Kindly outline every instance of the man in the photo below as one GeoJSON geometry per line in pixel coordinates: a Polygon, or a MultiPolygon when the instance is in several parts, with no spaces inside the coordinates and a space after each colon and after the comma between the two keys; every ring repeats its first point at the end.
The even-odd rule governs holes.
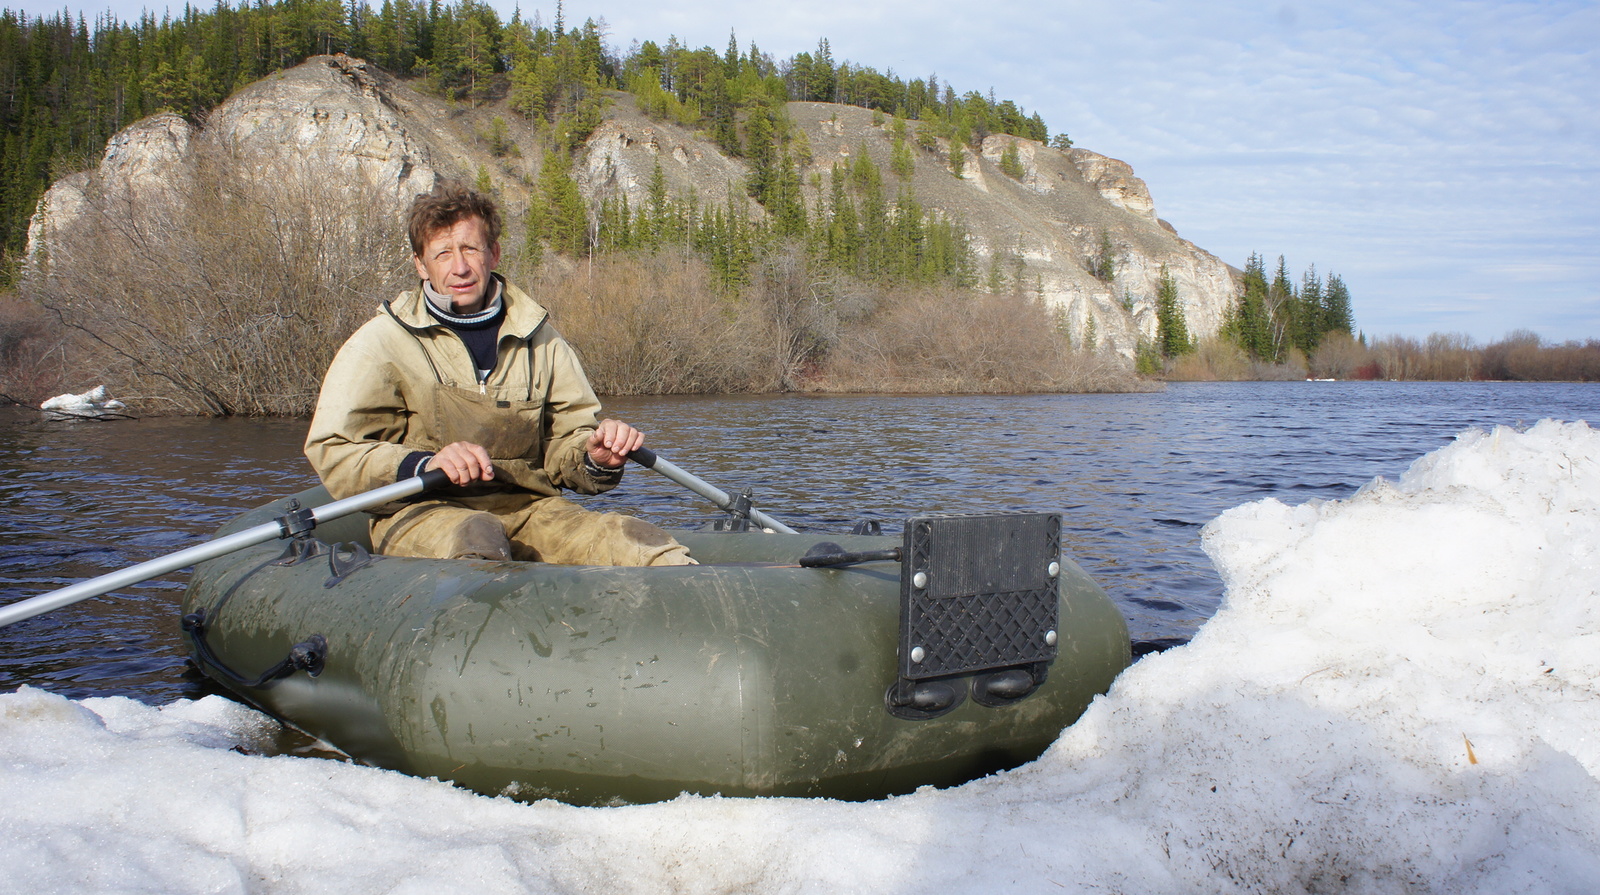
{"type": "Polygon", "coordinates": [[[435,468],[444,471],[454,485],[412,501],[378,507],[371,527],[374,551],[390,555],[532,560],[569,564],[672,565],[691,563],[686,549],[659,528],[626,515],[592,512],[560,496],[563,489],[585,494],[606,492],[620,483],[627,456],[644,442],[640,431],[618,420],[598,420],[600,405],[571,347],[554,331],[542,306],[494,272],[500,258],[500,217],[492,200],[459,184],[444,184],[415,200],[407,225],[419,286],[388,302],[341,347],[327,372],[305,446],[306,455],[335,499],[347,497],[435,468]]]}

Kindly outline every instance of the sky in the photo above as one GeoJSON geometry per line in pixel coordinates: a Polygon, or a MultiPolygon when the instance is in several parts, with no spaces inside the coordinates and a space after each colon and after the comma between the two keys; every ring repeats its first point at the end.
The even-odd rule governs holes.
{"type": "MultiPolygon", "coordinates": [[[[973,89],[1015,101],[1078,146],[1126,161],[1148,184],[1158,211],[1180,234],[1238,268],[1257,252],[1272,270],[1281,255],[1295,281],[1313,264],[1321,277],[1338,273],[1351,291],[1358,329],[1372,337],[1461,333],[1485,343],[1526,328],[1553,342],[1600,337],[1600,63],[1600,5],[1590,0],[1473,3],[1462,0],[1352,0],[1304,2],[1133,0],[1060,0],[1049,5],[1010,0],[885,0],[856,4],[661,3],[657,0],[572,0],[564,10],[568,26],[603,18],[609,43],[624,53],[636,39],[726,49],[730,35],[781,60],[827,39],[834,58],[912,79],[936,75],[960,94],[973,89]]],[[[130,19],[151,3],[115,0],[83,8],[130,19]]],[[[7,5],[36,14],[58,12],[64,4],[28,0],[7,5]]],[[[522,13],[551,23],[556,5],[529,0],[522,13]]],[[[490,0],[508,19],[517,0],[490,0]]]]}
{"type": "Polygon", "coordinates": [[[657,804],[594,808],[478,796],[442,782],[323,758],[270,753],[271,719],[216,695],[153,707],[120,696],[73,700],[28,686],[0,696],[0,893],[344,893],[348,895],[499,895],[573,892],[840,895],[1315,892],[1592,893],[1600,868],[1600,652],[1600,433],[1584,424],[1544,421],[1526,430],[1473,430],[1417,461],[1395,482],[1377,478],[1349,498],[1292,506],[1270,498],[1235,507],[1208,523],[1200,536],[1228,588],[1222,607],[1190,643],[1137,661],[1036,762],[964,785],[867,802],[683,796],[657,804]]]}

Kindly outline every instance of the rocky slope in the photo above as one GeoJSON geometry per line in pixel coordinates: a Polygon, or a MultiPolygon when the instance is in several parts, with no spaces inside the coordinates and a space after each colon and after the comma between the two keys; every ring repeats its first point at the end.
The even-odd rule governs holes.
{"type": "MultiPolygon", "coordinates": [[[[531,143],[531,129],[499,102],[473,109],[418,92],[357,59],[325,55],[265,79],[235,94],[197,128],[176,115],[159,115],[137,122],[110,140],[99,168],[65,177],[48,191],[30,228],[31,252],[41,259],[90,204],[114,203],[135,216],[172,192],[173,186],[200,176],[195,158],[224,156],[248,167],[262,183],[311,171],[332,202],[347,194],[393,202],[396,212],[440,177],[472,178],[488,170],[514,223],[526,207],[539,152],[492,154],[489,135],[495,117],[503,118],[512,145],[531,143]]],[[[1091,315],[1099,342],[1126,353],[1155,331],[1154,294],[1163,263],[1177,283],[1192,335],[1215,334],[1236,292],[1235,271],[1158,220],[1147,187],[1125,163],[1080,148],[1064,152],[1027,140],[996,134],[986,138],[980,157],[969,157],[960,179],[951,174],[946,156],[915,149],[916,169],[909,183],[922,204],[964,221],[983,272],[998,251],[1010,276],[1014,256],[1024,260],[1023,282],[1066,312],[1072,334],[1081,339],[1091,315]],[[1116,281],[1105,283],[1086,271],[1086,259],[1097,251],[1104,231],[1120,255],[1116,281]],[[1001,172],[999,160],[1014,141],[1024,172],[1020,180],[1001,172]]],[[[591,202],[624,192],[639,207],[658,160],[673,196],[695,194],[703,205],[743,195],[744,163],[725,156],[702,135],[639,115],[629,95],[617,94],[574,173],[591,202]]],[[[889,119],[862,108],[817,103],[790,103],[789,116],[804,133],[811,161],[803,177],[812,207],[816,182],[826,187],[832,166],[865,150],[882,169],[892,196],[889,119]]]]}

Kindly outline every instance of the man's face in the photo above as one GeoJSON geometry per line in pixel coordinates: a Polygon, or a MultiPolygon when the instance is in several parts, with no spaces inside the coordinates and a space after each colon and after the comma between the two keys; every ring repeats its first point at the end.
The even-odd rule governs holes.
{"type": "Polygon", "coordinates": [[[424,242],[422,253],[413,257],[418,276],[429,281],[436,293],[452,298],[455,313],[471,313],[482,309],[490,281],[490,272],[497,266],[500,256],[499,243],[489,244],[485,222],[479,216],[462,219],[449,228],[435,230],[424,242]]]}

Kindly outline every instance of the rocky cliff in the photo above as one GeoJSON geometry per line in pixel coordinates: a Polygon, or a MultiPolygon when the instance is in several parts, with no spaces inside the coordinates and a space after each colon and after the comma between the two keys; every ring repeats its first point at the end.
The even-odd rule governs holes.
{"type": "MultiPolygon", "coordinates": [[[[360,60],[324,55],[253,84],[225,102],[199,128],[172,114],[140,120],[110,140],[99,167],[63,178],[46,194],[30,228],[31,254],[47,259],[52,241],[69,229],[90,203],[112,203],[140,216],[182,184],[206,177],[195,159],[227,157],[262,183],[312,171],[331,203],[346,197],[393,202],[395,213],[440,177],[474,178],[488,170],[513,221],[526,209],[540,154],[505,149],[532,142],[531,129],[500,102],[471,108],[413,90],[360,60]],[[508,125],[503,140],[490,138],[497,116],[508,125]]],[[[1163,264],[1176,281],[1192,335],[1215,334],[1236,292],[1236,272],[1158,219],[1147,187],[1125,163],[1082,149],[1064,151],[1004,135],[990,135],[956,178],[944,153],[918,150],[910,184],[923,206],[959,218],[970,232],[982,272],[999,252],[1009,278],[1021,258],[1023,283],[1066,312],[1071,332],[1080,339],[1092,315],[1098,341],[1125,353],[1155,332],[1154,295],[1163,264]],[[1085,260],[1099,251],[1103,232],[1118,254],[1117,277],[1108,283],[1089,274],[1085,260]],[[1014,143],[1023,173],[1019,179],[1002,172],[999,161],[1014,143]]],[[[696,195],[703,205],[742,196],[746,167],[697,133],[640,115],[628,95],[618,93],[574,171],[591,202],[623,193],[638,208],[658,160],[674,196],[696,195]]],[[[807,205],[816,206],[815,183],[827,186],[832,165],[864,150],[889,175],[892,140],[886,117],[858,107],[791,102],[788,113],[809,147],[807,205]]]]}

